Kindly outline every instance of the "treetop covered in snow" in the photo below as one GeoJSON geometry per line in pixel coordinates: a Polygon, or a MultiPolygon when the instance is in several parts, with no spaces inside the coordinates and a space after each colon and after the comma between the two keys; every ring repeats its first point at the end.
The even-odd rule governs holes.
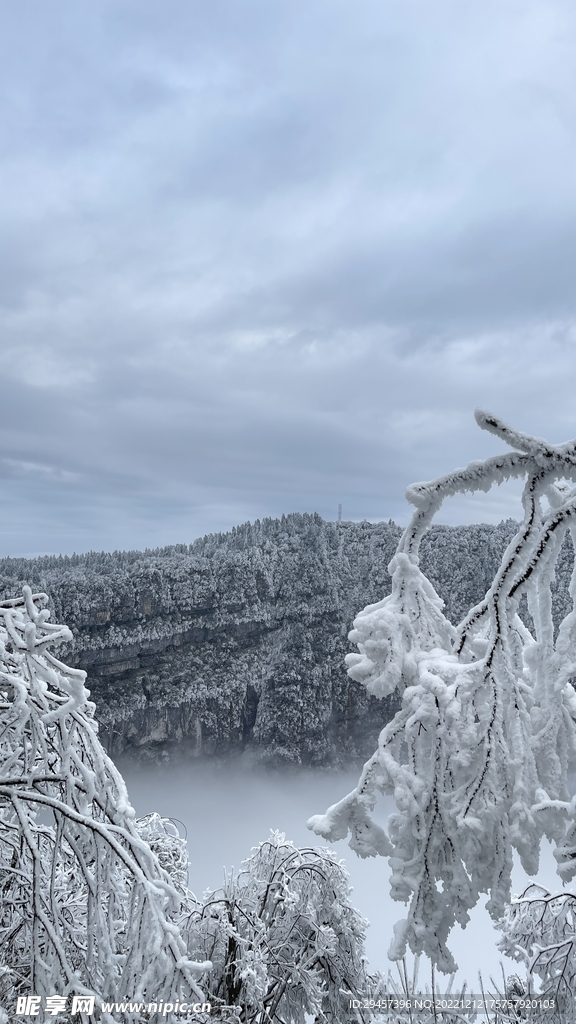
{"type": "Polygon", "coordinates": [[[407,499],[417,507],[389,566],[393,591],[384,600],[366,607],[356,618],[350,636],[360,651],[347,657],[348,673],[379,698],[397,690],[402,694],[402,707],[381,733],[376,752],[365,765],[357,788],[324,815],[311,818],[308,827],[332,841],[351,833],[350,845],[360,856],[389,856],[392,897],[410,903],[407,918],[397,925],[389,956],[399,960],[408,947],[415,953],[425,952],[446,973],[457,967],[445,942],[455,922],[465,925],[481,893],[489,893],[488,909],[495,919],[500,918],[509,899],[513,848],[529,875],[537,871],[541,837],[555,841],[559,872],[566,881],[576,873],[576,803],[568,789],[568,774],[576,768],[576,694],[570,681],[576,674],[576,574],[572,573],[569,610],[556,629],[552,620],[551,589],[556,561],[568,530],[575,539],[576,515],[576,483],[576,440],[557,446],[514,430],[495,417],[478,410],[476,422],[508,443],[514,450],[407,489],[407,499]],[[523,520],[509,544],[485,598],[455,626],[444,616],[443,603],[419,566],[419,543],[445,498],[460,492],[486,490],[512,477],[524,477],[523,520]],[[394,794],[398,810],[391,816],[387,833],[370,818],[378,792],[394,794]]]}

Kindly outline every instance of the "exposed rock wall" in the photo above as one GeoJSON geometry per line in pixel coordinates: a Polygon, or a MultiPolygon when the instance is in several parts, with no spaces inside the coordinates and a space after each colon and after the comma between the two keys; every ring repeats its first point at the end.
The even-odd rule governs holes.
{"type": "MultiPolygon", "coordinates": [[[[390,592],[387,568],[401,532],[394,523],[327,523],[316,515],[295,514],[236,528],[228,534],[212,535],[192,544],[157,551],[0,561],[0,587],[4,596],[14,596],[23,581],[50,594],[54,620],[69,624],[75,639],[62,654],[66,661],[86,669],[105,744],[113,755],[130,753],[145,758],[165,757],[176,751],[195,756],[223,755],[245,751],[269,764],[341,764],[367,757],[374,748],[378,733],[395,709],[394,700],[378,701],[347,677],[342,660],[351,648],[347,636],[356,612],[390,592]]],[[[516,525],[510,521],[497,527],[435,527],[423,542],[422,565],[446,602],[448,615],[455,621],[484,594],[516,525]]],[[[555,596],[559,607],[567,602],[568,558],[555,596]]]]}

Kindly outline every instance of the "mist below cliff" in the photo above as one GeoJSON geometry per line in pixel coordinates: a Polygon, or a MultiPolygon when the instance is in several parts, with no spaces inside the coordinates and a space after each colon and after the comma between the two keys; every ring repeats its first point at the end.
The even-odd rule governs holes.
{"type": "MultiPolygon", "coordinates": [[[[389,895],[389,868],[386,858],[359,859],[344,842],[328,844],[306,829],[306,819],[340,799],[356,785],[359,773],[352,771],[327,772],[307,770],[266,772],[249,769],[236,761],[223,765],[212,763],[171,766],[145,766],[120,761],[119,765],[126,780],[131,800],[139,816],[153,810],[179,820],[181,832],[187,834],[190,860],[189,887],[199,896],[207,888],[216,889],[223,883],[224,871],[239,870],[242,860],[249,856],[251,847],[267,837],[271,828],[280,830],[299,847],[330,845],[345,862],[353,890],[352,903],[369,921],[366,947],[371,969],[386,973],[391,965],[387,957],[393,926],[407,912],[404,904],[392,901],[389,895]]],[[[471,914],[471,923],[463,930],[456,926],[449,942],[460,968],[455,983],[468,982],[468,991],[477,992],[479,969],[488,988],[490,974],[499,983],[501,979],[500,961],[504,962],[506,973],[516,973],[519,966],[498,952],[496,945],[499,936],[484,908],[485,897],[471,914]]],[[[544,842],[538,881],[552,890],[562,889],[550,846],[544,842]]],[[[382,826],[396,807],[392,799],[380,797],[373,815],[382,826]]],[[[513,873],[513,893],[519,893],[532,881],[517,864],[513,873]]],[[[422,963],[423,981],[429,980],[429,967],[422,963]]]]}

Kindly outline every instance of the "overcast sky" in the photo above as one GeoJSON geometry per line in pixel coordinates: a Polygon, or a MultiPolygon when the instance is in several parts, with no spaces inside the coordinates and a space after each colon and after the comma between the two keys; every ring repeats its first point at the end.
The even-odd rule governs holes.
{"type": "MultiPolygon", "coordinates": [[[[408,518],[404,488],[505,448],[473,422],[474,407],[486,407],[523,430],[560,442],[576,435],[576,8],[571,0],[177,0],[5,0],[0,5],[1,166],[0,299],[1,334],[0,555],[153,546],[183,541],[251,519],[302,510],[351,519],[408,518]]],[[[511,490],[445,507],[443,521],[496,521],[519,512],[511,490]]]]}

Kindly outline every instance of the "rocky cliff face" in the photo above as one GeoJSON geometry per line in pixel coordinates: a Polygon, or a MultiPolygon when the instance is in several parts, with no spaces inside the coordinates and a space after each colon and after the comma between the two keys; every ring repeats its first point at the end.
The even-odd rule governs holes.
{"type": "MultiPolygon", "coordinates": [[[[5,597],[15,596],[24,581],[50,595],[53,620],[68,623],[75,637],[61,657],[86,670],[104,741],[112,755],[129,754],[148,759],[165,758],[177,752],[196,757],[244,752],[268,764],[344,765],[372,753],[379,730],[396,709],[392,700],[378,701],[347,677],[342,660],[351,648],[347,636],[356,612],[390,592],[387,568],[401,532],[394,523],[327,523],[316,515],[293,515],[242,526],[226,534],[208,536],[192,544],[155,551],[0,561],[0,589],[5,597]]],[[[446,602],[448,615],[455,621],[484,594],[516,525],[510,521],[499,526],[435,527],[423,542],[422,565],[446,602]]],[[[569,576],[568,553],[561,567],[555,599],[559,607],[566,605],[569,576]]]]}

